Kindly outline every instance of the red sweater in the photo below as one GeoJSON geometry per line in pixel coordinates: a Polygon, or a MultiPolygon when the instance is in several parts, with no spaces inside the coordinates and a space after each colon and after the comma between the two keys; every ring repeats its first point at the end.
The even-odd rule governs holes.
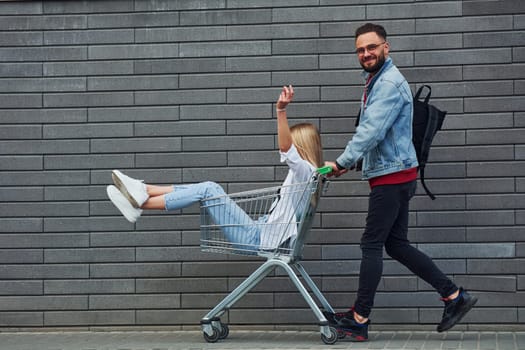
{"type": "Polygon", "coordinates": [[[417,179],[417,167],[412,168],[393,173],[380,176],[369,179],[370,188],[381,185],[385,185],[400,184],[409,182],[417,179]]]}

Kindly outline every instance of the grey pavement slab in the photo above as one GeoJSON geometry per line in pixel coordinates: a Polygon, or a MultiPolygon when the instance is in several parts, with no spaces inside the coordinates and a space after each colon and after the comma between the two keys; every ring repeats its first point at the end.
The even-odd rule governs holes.
{"type": "Polygon", "coordinates": [[[233,349],[354,349],[429,350],[457,349],[470,350],[478,349],[515,350],[525,349],[525,332],[451,332],[440,334],[433,332],[415,331],[384,331],[370,332],[370,341],[365,343],[355,343],[342,338],[335,345],[325,345],[321,340],[318,332],[310,331],[274,331],[232,330],[226,339],[213,343],[207,343],[203,338],[201,331],[189,330],[187,331],[68,331],[36,332],[0,332],[0,350],[126,350],[233,349]]]}

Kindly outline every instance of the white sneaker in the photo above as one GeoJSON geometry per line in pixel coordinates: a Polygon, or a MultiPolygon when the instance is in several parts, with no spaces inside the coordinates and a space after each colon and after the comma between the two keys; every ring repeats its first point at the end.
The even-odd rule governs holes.
{"type": "Polygon", "coordinates": [[[134,208],[124,195],[118,190],[118,188],[110,184],[107,188],[107,194],[112,203],[117,207],[125,218],[130,222],[134,223],[140,217],[142,213],[142,209],[134,208]]]}
{"type": "Polygon", "coordinates": [[[148,200],[149,196],[147,192],[146,185],[142,181],[134,179],[130,177],[125,175],[117,170],[112,170],[112,178],[115,185],[129,201],[135,208],[139,208],[148,200]]]}

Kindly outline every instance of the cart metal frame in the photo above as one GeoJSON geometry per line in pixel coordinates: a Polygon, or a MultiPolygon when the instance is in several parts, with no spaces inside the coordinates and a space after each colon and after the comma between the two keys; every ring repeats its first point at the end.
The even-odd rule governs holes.
{"type": "MultiPolygon", "coordinates": [[[[209,205],[220,205],[217,197],[201,202],[201,250],[229,254],[252,255],[257,255],[268,259],[201,319],[201,323],[204,339],[209,342],[215,342],[220,339],[225,339],[229,333],[228,325],[221,322],[220,317],[231,308],[238,301],[279,266],[284,270],[318,319],[322,341],[327,344],[334,344],[338,339],[338,333],[336,329],[330,326],[323,313],[308,291],[307,286],[326,312],[335,312],[326,299],[310,277],[301,263],[304,244],[311,228],[321,194],[327,183],[324,173],[330,172],[322,168],[314,174],[309,182],[297,185],[293,188],[274,187],[227,195],[237,205],[241,206],[244,211],[253,218],[252,225],[264,225],[257,221],[257,217],[263,215],[274,206],[276,200],[283,200],[282,192],[287,193],[283,196],[295,196],[292,201],[295,220],[285,223],[279,223],[272,227],[263,229],[274,229],[280,230],[284,233],[272,247],[255,247],[239,246],[226,241],[220,232],[225,228],[218,224],[214,223],[208,211],[209,205]],[[285,235],[290,229],[290,225],[297,225],[296,236],[291,239],[285,235]],[[299,277],[303,277],[306,287],[301,281],[299,277]]],[[[246,228],[244,223],[240,227],[246,228]]],[[[232,225],[228,224],[230,230],[232,225]]]]}

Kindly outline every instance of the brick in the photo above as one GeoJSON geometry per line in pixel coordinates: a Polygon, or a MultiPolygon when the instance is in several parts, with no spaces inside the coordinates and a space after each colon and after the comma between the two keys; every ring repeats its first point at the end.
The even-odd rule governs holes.
{"type": "Polygon", "coordinates": [[[29,77],[38,76],[36,77],[42,76],[42,63],[0,63],[0,77],[29,77]]]}
{"type": "Polygon", "coordinates": [[[88,93],[47,94],[45,94],[43,99],[44,107],[76,107],[83,106],[87,107],[96,106],[112,106],[133,105],[133,92],[112,92],[104,93],[90,92],[88,93]]]}
{"type": "Polygon", "coordinates": [[[510,49],[492,49],[472,49],[450,50],[422,51],[415,53],[415,65],[457,65],[461,64],[468,65],[472,64],[503,63],[508,63],[512,62],[512,53],[510,49]]]}
{"type": "Polygon", "coordinates": [[[521,31],[513,31],[511,32],[505,32],[483,33],[469,33],[463,34],[463,45],[467,48],[472,47],[476,48],[485,47],[497,47],[501,46],[501,43],[504,42],[509,46],[524,46],[525,40],[523,39],[525,32],[521,31]]]}
{"type": "Polygon", "coordinates": [[[43,232],[43,220],[39,218],[35,219],[36,218],[26,218],[22,219],[14,218],[0,218],[0,233],[13,233],[20,232],[24,233],[31,232],[43,232]]]}
{"type": "Polygon", "coordinates": [[[2,38],[0,38],[0,45],[5,46],[16,46],[35,45],[35,46],[43,44],[42,33],[38,32],[2,32],[2,38]]]}
{"type": "Polygon", "coordinates": [[[518,0],[511,0],[502,2],[496,0],[482,1],[476,0],[478,1],[468,1],[462,4],[462,10],[464,16],[476,15],[485,15],[508,14],[514,14],[525,9],[523,3],[518,0]]]}
{"type": "Polygon", "coordinates": [[[83,296],[15,296],[11,297],[0,297],[0,307],[4,310],[8,311],[13,310],[18,310],[23,307],[24,309],[29,311],[40,310],[81,310],[86,308],[88,304],[87,297],[83,296]]]}
{"type": "MultiPolygon", "coordinates": [[[[316,86],[321,85],[335,85],[362,84],[363,82],[359,71],[341,71],[331,70],[329,71],[318,71],[282,72],[273,73],[272,78],[272,84],[276,86],[280,86],[288,84],[301,85],[312,85],[316,86]]],[[[293,103],[290,107],[294,107],[293,103]]]]}
{"type": "Polygon", "coordinates": [[[72,29],[87,28],[87,17],[82,15],[76,15],[62,16],[58,15],[40,16],[26,16],[21,13],[16,16],[0,16],[0,30],[49,30],[72,29]]]}
{"type": "Polygon", "coordinates": [[[272,21],[272,11],[268,9],[250,9],[246,10],[225,10],[203,11],[192,11],[182,12],[180,15],[180,25],[205,25],[209,26],[212,25],[229,24],[227,25],[243,24],[268,23],[272,21]]]}
{"type": "MultiPolygon", "coordinates": [[[[0,188],[0,194],[1,202],[13,202],[36,201],[41,200],[45,197],[43,195],[44,191],[43,187],[34,187],[30,188],[24,187],[9,187],[5,188],[0,188]]],[[[14,170],[12,169],[6,169],[9,170],[14,170]]],[[[2,161],[4,159],[0,159],[2,161]]]]}
{"type": "Polygon", "coordinates": [[[140,12],[136,13],[103,14],[89,15],[88,28],[114,28],[119,27],[123,28],[128,27],[144,27],[167,26],[177,26],[179,23],[179,16],[177,12],[168,12],[164,13],[160,12],[140,12]]]}
{"type": "Polygon", "coordinates": [[[136,293],[198,293],[210,290],[216,291],[217,293],[228,291],[227,286],[227,278],[219,278],[207,277],[206,279],[198,278],[180,278],[158,279],[136,279],[136,293]]]}
{"type": "Polygon", "coordinates": [[[97,108],[89,108],[89,122],[99,122],[122,121],[128,122],[139,121],[150,121],[155,120],[159,121],[164,120],[179,120],[179,106],[152,106],[144,107],[134,106],[132,107],[97,108]]]}
{"type": "Polygon", "coordinates": [[[120,310],[118,311],[49,311],[45,312],[45,326],[68,326],[72,324],[81,326],[84,325],[125,325],[134,324],[135,320],[135,311],[126,311],[120,310]]]}
{"type": "Polygon", "coordinates": [[[60,125],[54,125],[44,126],[43,133],[43,137],[46,139],[77,138],[92,138],[111,137],[128,137],[133,136],[133,125],[128,123],[126,124],[122,123],[116,124],[103,123],[105,124],[82,124],[60,125]]]}
{"type": "Polygon", "coordinates": [[[172,152],[181,150],[181,141],[179,137],[167,137],[159,138],[161,137],[153,139],[147,138],[106,139],[99,139],[91,140],[91,151],[94,153],[106,153],[125,152],[129,153],[140,152],[172,152]]]}
{"type": "Polygon", "coordinates": [[[5,216],[12,217],[21,217],[48,216],[52,217],[61,216],[85,216],[89,215],[87,203],[44,203],[46,202],[36,203],[22,202],[24,203],[14,203],[0,204],[0,210],[5,216]]]}
{"type": "Polygon", "coordinates": [[[85,184],[89,183],[89,171],[70,171],[66,172],[62,171],[25,171],[23,172],[6,172],[0,174],[0,185],[23,185],[27,186],[42,185],[50,185],[79,184],[85,184]]]}
{"type": "Polygon", "coordinates": [[[122,263],[118,264],[109,264],[106,263],[102,264],[93,264],[91,268],[91,276],[98,278],[154,278],[152,277],[161,278],[167,278],[181,275],[181,263],[148,263],[126,264],[122,263]]]}
{"type": "Polygon", "coordinates": [[[198,0],[194,1],[174,0],[153,0],[146,2],[140,2],[135,5],[135,11],[159,11],[180,10],[203,9],[210,9],[225,8],[225,0],[198,0]]]}
{"type": "Polygon", "coordinates": [[[195,88],[227,88],[242,87],[265,86],[271,86],[271,73],[234,73],[236,74],[227,73],[225,74],[193,74],[181,75],[179,79],[180,81],[180,87],[184,89],[195,88]]]}
{"type": "Polygon", "coordinates": [[[224,56],[228,57],[235,56],[245,56],[264,55],[268,55],[272,53],[271,41],[266,40],[264,41],[250,41],[246,42],[242,41],[230,41],[222,43],[183,43],[179,44],[180,50],[180,57],[203,57],[224,56]]]}
{"type": "Polygon", "coordinates": [[[120,45],[95,45],[89,46],[87,54],[89,59],[93,60],[104,59],[137,59],[146,58],[179,57],[179,44],[142,44],[128,45],[124,44],[120,45]]]}
{"type": "Polygon", "coordinates": [[[319,25],[314,23],[315,24],[287,24],[281,25],[277,24],[267,25],[232,26],[226,27],[228,40],[266,39],[298,38],[305,37],[319,37],[319,25]]]}
{"type": "Polygon", "coordinates": [[[133,11],[133,4],[123,0],[113,0],[115,1],[100,3],[96,2],[94,3],[89,1],[67,2],[55,1],[43,3],[43,13],[57,13],[61,14],[76,13],[86,13],[109,12],[128,12],[133,11]]]}
{"type": "Polygon", "coordinates": [[[512,16],[498,16],[492,15],[490,16],[468,16],[448,18],[419,18],[415,20],[416,32],[421,33],[457,32],[465,32],[476,31],[474,32],[490,31],[507,30],[512,29],[513,20],[512,16]]]}
{"type": "Polygon", "coordinates": [[[135,32],[135,41],[138,43],[144,43],[153,42],[157,43],[162,42],[173,42],[175,37],[177,42],[215,41],[224,40],[227,38],[225,26],[207,26],[205,27],[188,27],[166,28],[159,28],[137,29],[135,32]]]}
{"type": "Polygon", "coordinates": [[[4,94],[0,95],[0,105],[6,108],[15,108],[19,107],[26,108],[42,108],[42,95],[37,93],[32,94],[4,94]]]}
{"type": "Polygon", "coordinates": [[[223,151],[243,149],[244,150],[255,150],[274,149],[274,136],[239,136],[235,137],[231,136],[225,136],[221,137],[217,136],[215,137],[185,137],[182,141],[182,149],[185,151],[223,151]]]}
{"type": "Polygon", "coordinates": [[[171,59],[155,60],[135,61],[135,68],[134,72],[137,74],[147,74],[170,73],[183,74],[181,73],[221,72],[225,72],[225,59],[221,57],[222,58],[187,58],[171,59]]]}
{"type": "Polygon", "coordinates": [[[249,119],[272,118],[272,107],[268,104],[260,104],[248,105],[241,104],[237,105],[196,105],[180,106],[180,120],[222,119],[249,119]]]}
{"type": "Polygon", "coordinates": [[[316,55],[296,55],[292,56],[280,55],[279,56],[257,57],[226,57],[226,71],[244,71],[248,70],[253,71],[276,71],[299,70],[310,70],[319,68],[318,59],[316,55]]]}
{"type": "MultiPolygon", "coordinates": [[[[479,82],[467,81],[469,82],[447,83],[432,83],[431,87],[432,89],[432,98],[437,97],[448,97],[463,96],[468,97],[508,95],[513,95],[513,83],[506,81],[497,81],[479,82]]],[[[419,88],[419,84],[415,87],[419,88]]]]}
{"type": "Polygon", "coordinates": [[[112,29],[110,30],[89,30],[67,31],[54,31],[44,32],[44,45],[82,45],[121,43],[134,43],[134,34],[132,29],[112,29]]]}
{"type": "Polygon", "coordinates": [[[340,53],[341,51],[345,52],[354,45],[353,40],[336,38],[337,39],[308,39],[286,40],[272,41],[272,54],[278,55],[299,53],[300,54],[313,54],[340,53]]]}
{"type": "MultiPolygon", "coordinates": [[[[213,308],[227,296],[227,294],[214,294],[185,294],[181,295],[181,306],[185,308],[213,308]]],[[[273,295],[266,293],[249,293],[235,303],[235,308],[267,308],[273,306],[273,295]]]]}
{"type": "Polygon", "coordinates": [[[89,303],[90,309],[98,310],[111,309],[120,309],[124,310],[137,308],[138,309],[167,309],[180,308],[181,303],[177,294],[151,294],[149,295],[118,295],[120,296],[93,295],[89,296],[89,303]]]}
{"type": "Polygon", "coordinates": [[[164,168],[169,167],[185,167],[183,168],[191,167],[214,166],[218,167],[227,165],[227,156],[226,152],[193,152],[189,153],[154,154],[137,154],[135,157],[136,167],[160,167],[164,168]]]}
{"type": "Polygon", "coordinates": [[[467,227],[467,240],[475,242],[514,242],[519,241],[520,233],[522,228],[518,226],[511,226],[507,227],[467,227]]]}
{"type": "Polygon", "coordinates": [[[110,230],[121,231],[129,230],[134,226],[119,216],[115,218],[107,217],[103,217],[59,218],[44,218],[44,232],[62,233],[69,232],[104,231],[110,230]]]}
{"type": "Polygon", "coordinates": [[[525,173],[525,162],[496,162],[492,163],[488,162],[484,162],[482,163],[471,163],[467,164],[467,174],[470,176],[483,176],[483,175],[492,177],[497,176],[509,176],[510,173],[513,176],[523,176],[525,173]]]}
{"type": "Polygon", "coordinates": [[[443,81],[445,82],[456,81],[461,81],[462,69],[459,67],[417,67],[417,65],[414,67],[410,67],[402,69],[402,73],[409,82],[414,83],[433,83],[443,81]]]}
{"type": "Polygon", "coordinates": [[[135,103],[141,105],[191,104],[216,103],[224,103],[226,100],[226,93],[224,89],[211,89],[209,90],[185,90],[163,91],[146,91],[135,95],[135,103]]]}
{"type": "Polygon", "coordinates": [[[87,52],[85,47],[75,46],[67,47],[66,45],[61,47],[28,47],[6,48],[0,48],[0,56],[2,61],[46,61],[77,60],[83,60],[87,58],[87,52]]]}
{"type": "MultiPolygon", "coordinates": [[[[44,169],[67,169],[69,170],[74,169],[97,168],[104,168],[108,169],[133,167],[134,163],[134,157],[131,155],[74,155],[70,156],[46,156],[44,159],[44,169]]],[[[76,193],[78,189],[74,189],[76,193]]]]}
{"type": "Polygon", "coordinates": [[[15,280],[11,281],[0,281],[0,295],[39,295],[43,294],[43,283],[44,282],[40,281],[15,280]]]}
{"type": "Polygon", "coordinates": [[[40,233],[36,234],[24,233],[18,233],[16,234],[4,234],[0,235],[0,246],[7,248],[62,248],[83,247],[87,247],[89,244],[89,239],[88,234],[83,233],[75,234],[44,234],[40,233]]]}
{"type": "MultiPolygon", "coordinates": [[[[241,89],[228,89],[227,103],[234,103],[238,102],[243,103],[256,102],[274,102],[279,95],[279,89],[275,88],[245,88],[241,89]]],[[[303,101],[319,101],[319,89],[314,87],[311,88],[307,87],[300,87],[295,89],[294,88],[295,93],[294,100],[298,102],[303,101]]]]}
{"type": "Polygon", "coordinates": [[[273,11],[272,22],[303,22],[318,21],[322,22],[358,20],[363,20],[366,16],[365,14],[366,6],[330,6],[332,7],[296,8],[278,9],[273,11]]]}
{"type": "Polygon", "coordinates": [[[510,146],[493,146],[449,147],[437,147],[431,151],[432,156],[431,157],[432,161],[482,161],[509,160],[514,159],[514,151],[513,147],[509,145],[510,146]]]}
{"type": "Polygon", "coordinates": [[[42,134],[41,131],[41,127],[36,125],[28,125],[26,126],[3,126],[0,130],[0,139],[40,139],[42,134]]]}
{"type": "Polygon", "coordinates": [[[395,37],[389,39],[393,51],[415,50],[417,51],[421,50],[442,49],[459,49],[464,47],[462,44],[462,34],[434,34],[430,35],[424,35],[395,37]]]}
{"type": "Polygon", "coordinates": [[[442,258],[511,258],[515,257],[515,244],[511,243],[493,243],[495,244],[481,243],[477,244],[473,243],[460,244],[457,243],[453,244],[418,244],[418,248],[430,256],[437,259],[442,258]]]}
{"type": "Polygon", "coordinates": [[[461,16],[462,14],[461,3],[451,2],[442,2],[438,3],[425,3],[403,4],[381,5],[373,5],[367,6],[366,13],[367,18],[382,19],[403,18],[412,18],[429,17],[429,14],[432,14],[432,17],[448,17],[461,16]]]}
{"type": "Polygon", "coordinates": [[[176,89],[178,88],[178,76],[132,76],[130,77],[89,77],[87,83],[87,90],[92,91],[108,91],[131,90],[135,91],[138,90],[153,90],[176,89]]]}
{"type": "Polygon", "coordinates": [[[61,280],[57,279],[55,280],[48,280],[44,281],[44,294],[51,294],[63,295],[68,294],[95,294],[102,293],[106,294],[129,293],[134,292],[134,285],[133,280],[125,279],[114,280],[102,279],[85,279],[83,280],[79,279],[61,280]]]}
{"type": "Polygon", "coordinates": [[[269,7],[289,7],[296,6],[300,7],[308,5],[318,5],[318,0],[289,0],[286,4],[279,1],[273,0],[229,0],[226,5],[227,8],[246,8],[269,7]]]}
{"type": "Polygon", "coordinates": [[[15,326],[22,327],[42,327],[44,322],[43,319],[43,312],[0,312],[0,326],[7,326],[11,327],[15,326]]]}
{"type": "Polygon", "coordinates": [[[211,180],[215,181],[225,181],[236,182],[249,181],[252,179],[256,179],[260,181],[270,181],[274,179],[274,173],[272,167],[247,167],[239,168],[230,167],[226,168],[221,168],[213,169],[207,168],[183,169],[183,179],[192,183],[211,180]],[[211,179],[209,174],[213,174],[211,179]]]}
{"type": "Polygon", "coordinates": [[[508,144],[523,143],[523,138],[524,136],[522,130],[518,129],[498,129],[496,130],[473,130],[467,131],[467,143],[470,144],[508,144]]]}
{"type": "Polygon", "coordinates": [[[33,264],[42,263],[43,261],[42,257],[43,253],[41,249],[26,249],[22,251],[15,249],[0,249],[0,263],[12,263],[16,264],[20,263],[29,264],[33,264]]]}
{"type": "Polygon", "coordinates": [[[181,136],[204,135],[225,135],[225,126],[223,121],[187,122],[182,121],[180,122],[169,122],[147,123],[135,123],[135,136],[181,136]]]}
{"type": "Polygon", "coordinates": [[[0,266],[0,278],[5,279],[36,279],[71,278],[87,278],[89,273],[89,265],[68,265],[62,264],[44,265],[40,264],[34,265],[9,265],[5,264],[0,266]]]}
{"type": "Polygon", "coordinates": [[[475,129],[510,128],[512,128],[514,123],[514,119],[511,113],[489,113],[485,114],[471,114],[451,115],[447,115],[444,125],[444,129],[466,129],[470,130],[475,129]]]}
{"type": "Polygon", "coordinates": [[[44,259],[46,263],[82,263],[87,262],[91,263],[104,262],[117,262],[134,261],[134,248],[90,248],[88,249],[47,249],[44,253],[44,259]]]}
{"type": "Polygon", "coordinates": [[[92,76],[109,74],[116,75],[130,74],[133,73],[134,66],[131,60],[127,61],[123,60],[119,61],[96,61],[68,62],[59,62],[61,63],[45,62],[43,65],[43,76],[73,76],[77,75],[86,76],[92,76]]]}
{"type": "Polygon", "coordinates": [[[94,247],[137,246],[163,246],[161,245],[176,246],[181,245],[181,232],[175,231],[142,232],[141,232],[136,231],[132,234],[125,232],[110,232],[90,233],[90,244],[94,247]]]}
{"type": "MultiPolygon", "coordinates": [[[[348,37],[354,37],[355,31],[359,26],[363,25],[367,21],[346,21],[344,22],[324,22],[320,23],[320,32],[322,37],[337,37],[341,36],[348,37]]],[[[381,24],[386,28],[389,35],[410,34],[415,34],[415,27],[416,19],[397,19],[392,21],[382,19],[381,24]]]]}
{"type": "Polygon", "coordinates": [[[514,194],[490,195],[475,195],[467,196],[467,209],[506,209],[521,208],[525,208],[525,194],[514,194]]]}
{"type": "Polygon", "coordinates": [[[496,80],[507,79],[514,79],[525,78],[525,74],[524,70],[525,66],[524,64],[516,63],[509,64],[501,65],[496,64],[490,65],[485,65],[467,66],[463,67],[464,79],[468,80],[481,79],[492,79],[496,80]]]}
{"type": "Polygon", "coordinates": [[[54,79],[30,78],[19,78],[14,81],[11,79],[0,79],[0,92],[43,92],[66,91],[85,91],[86,87],[85,78],[58,78],[54,79]]]}
{"type": "Polygon", "coordinates": [[[505,210],[493,210],[489,216],[486,211],[453,212],[438,213],[440,212],[417,213],[417,224],[421,226],[432,226],[436,225],[449,226],[463,225],[474,226],[492,225],[494,226],[501,225],[514,225],[514,215],[513,211],[505,210]]]}

